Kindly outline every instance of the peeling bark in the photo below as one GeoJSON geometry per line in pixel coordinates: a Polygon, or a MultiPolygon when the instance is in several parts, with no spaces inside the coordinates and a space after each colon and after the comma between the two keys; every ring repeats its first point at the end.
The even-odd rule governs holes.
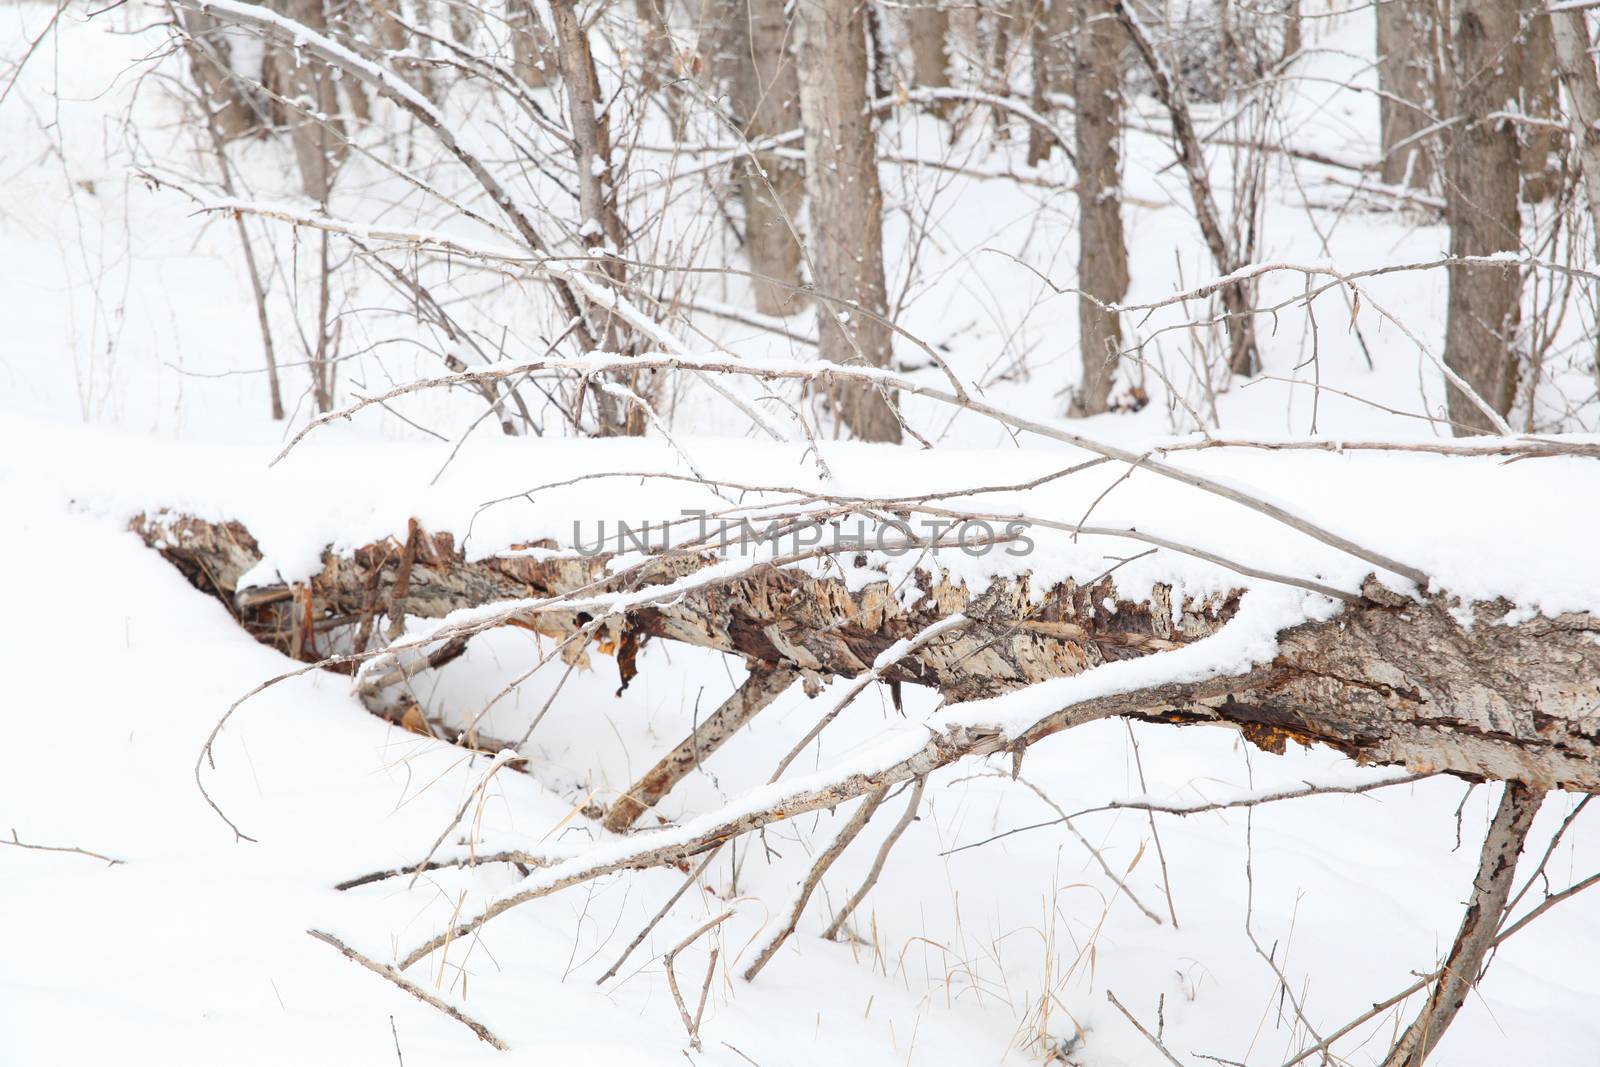
{"type": "MultiPolygon", "coordinates": [[[[1509,604],[1461,605],[1441,597],[1410,601],[1369,580],[1362,599],[1328,621],[1303,624],[1280,633],[1277,658],[1242,675],[1160,686],[1113,699],[1114,713],[1163,722],[1232,724],[1262,748],[1280,752],[1287,741],[1327,744],[1361,762],[1600,793],[1600,618],[1586,613],[1502,623],[1509,604]]],[[[1236,613],[1240,593],[1173,604],[1171,591],[1159,585],[1132,599],[1107,579],[1086,588],[1067,582],[1036,592],[1027,574],[997,579],[980,595],[936,572],[918,571],[913,598],[880,581],[857,588],[791,568],[761,567],[608,622],[619,648],[655,637],[738,654],[758,663],[839,676],[859,676],[888,647],[959,611],[972,621],[930,640],[881,672],[885,682],[927,684],[952,702],[992,696],[1117,660],[1169,651],[1219,632],[1236,613]]],[[[136,519],[133,529],[203,589],[220,597],[256,638],[288,652],[307,614],[316,630],[358,624],[374,603],[388,603],[400,564],[399,546],[389,541],[326,557],[323,571],[305,584],[238,589],[239,578],[261,558],[257,544],[242,525],[165,515],[136,519]]],[[[623,588],[624,579],[607,579],[605,558],[512,556],[466,561],[447,532],[419,536],[406,595],[406,611],[424,617],[515,598],[552,596],[582,588],[623,588]]],[[[661,556],[625,580],[628,589],[670,582],[705,566],[705,557],[661,556]]],[[[596,621],[583,612],[547,611],[521,623],[563,639],[596,621]]],[[[1024,747],[1060,726],[1013,740],[1024,747]]]]}

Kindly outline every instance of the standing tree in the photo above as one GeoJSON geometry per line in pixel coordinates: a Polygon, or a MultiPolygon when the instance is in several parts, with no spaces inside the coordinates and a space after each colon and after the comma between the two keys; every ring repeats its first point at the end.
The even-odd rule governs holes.
{"type": "MultiPolygon", "coordinates": [[[[725,4],[726,45],[735,117],[748,141],[756,143],[800,126],[799,86],[796,68],[790,52],[790,23],[785,16],[783,0],[732,0],[725,4]]],[[[738,164],[738,180],[745,211],[745,240],[752,271],[780,284],[755,283],[756,305],[765,314],[784,314],[799,310],[802,300],[792,287],[799,285],[800,246],[793,228],[804,194],[804,168],[770,148],[759,148],[738,164]]]]}
{"type": "MultiPolygon", "coordinates": [[[[1030,105],[1038,115],[1047,115],[1051,109],[1051,96],[1069,85],[1074,76],[1074,51],[1068,43],[1074,16],[1074,0],[1037,0],[1031,34],[1032,48],[1033,83],[1030,105]]],[[[1030,166],[1050,157],[1055,140],[1035,123],[1030,128],[1028,159],[1030,166]]]]}
{"type": "MultiPolygon", "coordinates": [[[[1517,101],[1523,85],[1518,8],[1504,0],[1457,0],[1454,17],[1452,83],[1457,123],[1452,132],[1446,175],[1446,208],[1452,258],[1490,256],[1520,249],[1519,181],[1520,151],[1517,130],[1503,115],[1508,101],[1517,101]]],[[[1488,406],[1503,415],[1511,408],[1517,385],[1514,348],[1519,321],[1520,273],[1515,264],[1505,266],[1460,263],[1450,266],[1445,362],[1488,406]]],[[[1459,434],[1494,430],[1493,419],[1455,384],[1448,384],[1448,414],[1459,434]]]]}
{"type": "Polygon", "coordinates": [[[1523,85],[1519,100],[1519,112],[1532,121],[1519,123],[1521,139],[1522,199],[1537,205],[1558,189],[1563,182],[1561,113],[1559,104],[1560,82],[1550,19],[1544,15],[1542,0],[1522,0],[1523,25],[1519,40],[1522,56],[1523,85]]]}
{"type": "MultiPolygon", "coordinates": [[[[802,39],[799,60],[800,90],[805,138],[806,188],[809,197],[811,260],[817,292],[818,339],[822,356],[829,361],[887,367],[892,355],[882,251],[882,200],[877,171],[876,146],[867,92],[868,66],[865,20],[857,0],[797,0],[802,39]]],[[[869,384],[835,382],[829,391],[841,419],[857,437],[867,441],[899,442],[899,418],[886,392],[869,384]]]]}
{"type": "Polygon", "coordinates": [[[544,87],[555,72],[556,63],[553,52],[551,35],[540,17],[534,0],[509,0],[506,18],[513,61],[513,71],[524,84],[531,87],[544,87]]]}
{"type": "Polygon", "coordinates": [[[1114,0],[1077,0],[1078,24],[1074,51],[1073,82],[1077,111],[1075,146],[1077,155],[1079,216],[1078,299],[1080,352],[1083,366],[1082,381],[1070,407],[1073,415],[1097,414],[1106,410],[1123,338],[1118,314],[1103,307],[1125,297],[1129,280],[1121,213],[1122,204],[1119,143],[1122,114],[1121,56],[1124,39],[1114,0]]]}
{"type": "Polygon", "coordinates": [[[1378,71],[1383,182],[1426,191],[1434,168],[1425,131],[1437,124],[1430,110],[1434,100],[1436,80],[1432,62],[1433,6],[1423,0],[1383,0],[1376,7],[1378,71]]]}
{"type": "Polygon", "coordinates": [[[946,88],[950,86],[949,65],[949,16],[938,0],[916,0],[909,5],[907,18],[913,62],[913,75],[916,86],[920,88],[946,88]]]}

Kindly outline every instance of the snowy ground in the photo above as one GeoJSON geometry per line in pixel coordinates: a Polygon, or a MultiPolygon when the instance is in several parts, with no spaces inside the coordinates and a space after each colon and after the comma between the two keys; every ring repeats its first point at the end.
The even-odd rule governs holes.
{"type": "MultiPolygon", "coordinates": [[[[1069,813],[1120,797],[1223,798],[1305,781],[1364,781],[1374,776],[1323,750],[1257,753],[1230,731],[1097,723],[1038,746],[1013,782],[1009,760],[942,771],[858,919],[855,945],[821,941],[822,915],[858,884],[892,818],[881,817],[830,873],[799,932],[753,985],[736,976],[802,872],[850,811],[798,818],[718,861],[609,984],[596,980],[682,879],[672,871],[611,878],[512,910],[425,980],[510,1043],[509,1058],[304,933],[317,927],[383,960],[514,883],[515,871],[477,870],[335,892],[340,879],[417,859],[481,778],[488,761],[389,727],[363,711],[341,677],[311,673],[269,689],[243,707],[220,742],[207,788],[258,843],[237,843],[194,787],[199,745],[233,700],[293,664],[255,643],[124,527],[129,514],[158,504],[245,521],[291,577],[329,541],[365,542],[401,531],[412,514],[436,529],[461,529],[479,502],[581,470],[674,469],[681,457],[661,444],[473,441],[430,488],[451,449],[383,416],[322,432],[269,472],[283,429],[264,418],[253,310],[228,229],[131,175],[132,162],[182,134],[160,81],[132,76],[164,38],[134,4],[110,17],[65,20],[0,107],[0,582],[13,604],[0,618],[11,741],[0,749],[0,830],[27,844],[84,848],[116,859],[0,847],[0,1063],[380,1062],[567,1062],[682,1063],[685,1041],[660,954],[724,908],[736,915],[678,959],[683,986],[698,991],[711,946],[721,950],[695,1063],[1031,1063],[1053,1048],[1084,1067],[1161,1063],[1159,1055],[1107,1001],[1108,990],[1180,1056],[1277,1065],[1314,1041],[1286,1001],[1276,968],[1320,1033],[1333,1030],[1433,967],[1455,931],[1495,792],[1446,780],[1153,824],[1135,812],[1098,812],[1075,821],[1139,899],[1120,895],[1080,842],[1055,826],[949,851],[1053,815],[1028,782],[1069,813]]],[[[1248,484],[1427,570],[1453,591],[1548,610],[1600,607],[1600,575],[1584,533],[1600,526],[1600,482],[1579,460],[1495,461],[1213,453],[1183,462],[1248,484]],[[1494,525],[1464,521],[1465,505],[1488,494],[1504,502],[1494,525]]],[[[1051,419],[1077,372],[1071,302],[987,247],[1061,247],[1029,261],[1058,280],[1072,266],[1070,194],[995,182],[938,180],[938,240],[906,316],[997,404],[1051,419]]],[[[530,773],[496,773],[477,829],[485,848],[577,843],[603,834],[574,810],[632,779],[733,688],[743,668],[707,652],[654,644],[620,698],[612,660],[574,678],[528,748],[530,773]]],[[[1585,1063],[1599,1044],[1600,899],[1576,898],[1510,940],[1437,1054],[1442,1064],[1585,1063]]],[[[1138,475],[1106,501],[1103,521],[1151,523],[1175,500],[1207,547],[1351,588],[1366,570],[1138,475]]],[[[1207,274],[1190,219],[1156,140],[1130,138],[1130,230],[1137,301],[1207,274]]],[[[1268,258],[1359,266],[1438,253],[1444,232],[1391,214],[1314,215],[1280,197],[1268,258]]],[[[1323,323],[1321,381],[1408,411],[1439,406],[1438,376],[1393,327],[1366,318],[1373,370],[1342,326],[1323,323]]],[[[999,429],[912,406],[951,449],[889,463],[882,448],[830,449],[851,490],[975,482],[993,465],[999,429]]],[[[692,814],[754,785],[838,691],[808,701],[796,688],[671,797],[664,815],[692,814]]],[[[692,393],[676,411],[688,454],[725,477],[780,469],[810,479],[792,445],[753,446],[692,393]]],[[[1372,100],[1309,82],[1291,106],[1294,135],[1335,154],[1370,156],[1372,100]]],[[[532,634],[480,638],[429,695],[442,706],[475,707],[524,669],[532,634]]],[[[1308,433],[1310,390],[1267,382],[1217,399],[1227,435],[1308,433]]],[[[571,516],[615,503],[592,492],[483,513],[477,550],[568,532],[571,516]]],[[[1384,278],[1372,290],[1438,346],[1444,293],[1438,273],[1384,278]]],[[[870,696],[830,730],[819,760],[868,751],[902,726],[887,697],[870,696]]],[[[1148,409],[1079,425],[1109,440],[1146,442],[1193,428],[1154,380],[1148,409]]],[[[1322,434],[1421,436],[1427,427],[1327,393],[1316,412],[1322,434]]],[[[1580,818],[1548,867],[1555,890],[1600,864],[1600,834],[1580,818]]],[[[1237,577],[1161,554],[1119,575],[1130,584],[1177,577],[1198,593],[1237,577]]],[[[1365,15],[1329,21],[1321,73],[1347,74],[1371,30],[1365,15]]],[[[555,682],[540,675],[495,709],[491,733],[518,734],[555,682]]],[[[20,55],[51,9],[22,3],[0,14],[5,55],[20,55]]],[[[1038,565],[1079,576],[1101,564],[1104,545],[1051,543],[1038,565]]],[[[1381,1058],[1396,1025],[1391,1012],[1339,1047],[1348,1063],[1381,1058]]],[[[1268,341],[1269,371],[1302,379],[1299,325],[1268,341]]],[[[683,492],[630,482],[625,499],[643,517],[684,505],[683,492]]],[[[1004,462],[1020,478],[1071,456],[1028,438],[1004,462]]],[[[438,371],[406,356],[355,364],[351,381],[438,371]]],[[[1104,479],[1028,500],[1075,519],[1104,479]]],[[[898,151],[949,151],[916,121],[895,132],[898,151]]],[[[1533,831],[1541,846],[1577,799],[1553,797],[1533,831]]],[[[1577,384],[1559,408],[1592,430],[1595,408],[1577,384]]],[[[745,354],[773,355],[771,342],[705,323],[745,354]]],[[[406,413],[445,419],[460,403],[423,400],[406,413]]],[[[911,721],[932,710],[928,695],[909,694],[911,721]]],[[[885,183],[932,181],[901,167],[885,183]]]]}

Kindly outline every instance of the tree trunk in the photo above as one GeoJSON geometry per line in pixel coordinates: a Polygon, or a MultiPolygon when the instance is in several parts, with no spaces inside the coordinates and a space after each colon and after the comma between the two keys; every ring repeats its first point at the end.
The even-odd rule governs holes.
{"type": "Polygon", "coordinates": [[[183,31],[185,52],[190,61],[191,73],[201,98],[208,110],[217,132],[226,143],[263,129],[263,117],[246,81],[234,72],[232,51],[220,21],[201,11],[183,10],[174,12],[183,31]]]}
{"type": "Polygon", "coordinates": [[[1556,57],[1560,81],[1566,90],[1568,99],[1566,115],[1577,152],[1598,257],[1600,257],[1600,79],[1597,74],[1595,61],[1590,53],[1591,40],[1583,11],[1565,10],[1551,13],[1548,17],[1552,29],[1553,51],[1556,57]]]}
{"type": "MultiPolygon", "coordinates": [[[[1581,172],[1597,258],[1600,258],[1600,80],[1597,76],[1595,62],[1590,53],[1591,40],[1583,11],[1568,10],[1550,13],[1553,47],[1557,60],[1560,80],[1568,95],[1566,113],[1581,172]]],[[[1596,382],[1600,385],[1600,338],[1596,338],[1595,371],[1596,382]]],[[[1600,288],[1591,281],[1590,286],[1600,300],[1600,288]]]]}
{"type": "MultiPolygon", "coordinates": [[[[269,45],[269,60],[276,68],[275,81],[297,105],[286,117],[305,196],[324,205],[332,187],[333,175],[348,153],[343,124],[339,117],[337,82],[325,62],[297,54],[291,49],[269,45]],[[324,117],[319,120],[306,113],[306,109],[324,117]]],[[[281,0],[271,6],[280,9],[282,14],[320,33],[327,32],[328,23],[324,0],[281,0]]]]}
{"type": "Polygon", "coordinates": [[[1100,306],[1123,300],[1129,280],[1121,213],[1122,199],[1119,148],[1122,102],[1121,57],[1124,39],[1114,4],[1103,0],[1077,0],[1078,28],[1074,53],[1073,81],[1077,112],[1075,146],[1077,155],[1079,219],[1079,341],[1083,369],[1081,383],[1070,408],[1073,415],[1092,415],[1106,411],[1123,343],[1119,315],[1100,306]]]}
{"type": "MultiPolygon", "coordinates": [[[[617,284],[625,282],[625,268],[619,255],[626,249],[626,237],[616,208],[608,107],[604,107],[587,30],[581,25],[574,0],[551,0],[550,5],[559,69],[564,89],[579,196],[580,224],[577,235],[580,242],[603,262],[606,275],[617,284]]],[[[642,435],[646,426],[645,413],[634,405],[624,405],[602,387],[592,390],[600,435],[642,435]]],[[[625,328],[617,316],[606,316],[603,344],[608,351],[623,352],[625,328]]]]}
{"type": "MultiPolygon", "coordinates": [[[[401,0],[370,0],[373,30],[379,46],[392,57],[405,56],[411,57],[427,53],[427,42],[413,40],[411,32],[402,22],[401,0]]],[[[411,59],[390,58],[382,65],[407,72],[407,81],[428,100],[438,102],[438,91],[429,66],[411,59]]],[[[419,21],[426,23],[424,0],[419,0],[417,16],[419,21]]]]}
{"type": "Polygon", "coordinates": [[[1386,184],[1420,190],[1428,189],[1433,169],[1430,138],[1417,136],[1435,122],[1430,116],[1435,97],[1435,80],[1431,67],[1433,6],[1424,0],[1384,0],[1376,7],[1380,119],[1383,180],[1386,184]]]}
{"type": "MultiPolygon", "coordinates": [[[[1600,616],[1578,613],[1505,622],[1510,605],[1500,602],[1463,605],[1444,597],[1409,600],[1369,580],[1360,599],[1326,621],[1310,622],[1280,632],[1276,658],[1241,674],[1159,685],[1091,703],[1096,709],[1163,722],[1232,724],[1257,746],[1280,752],[1287,741],[1326,744],[1362,762],[1600,793],[1600,723],[1593,711],[1595,678],[1600,677],[1600,616]]],[[[616,648],[627,650],[652,636],[742,655],[752,662],[827,675],[860,676],[887,649],[960,612],[967,619],[878,671],[884,682],[927,684],[952,701],[988,697],[1118,660],[1163,654],[1220,632],[1239,610],[1238,592],[1175,603],[1173,591],[1161,585],[1130,596],[1108,578],[1084,588],[1069,581],[1037,592],[1026,574],[996,580],[979,596],[941,572],[917,571],[903,587],[883,581],[852,589],[842,580],[769,565],[633,609],[607,624],[616,648]]],[[[241,624],[265,642],[290,651],[308,619],[353,626],[390,598],[402,556],[390,542],[325,557],[324,570],[305,584],[238,589],[239,580],[262,556],[250,532],[240,525],[165,515],[135,519],[134,529],[202,589],[222,597],[241,624]]],[[[424,533],[417,539],[405,602],[407,613],[432,618],[497,601],[660,585],[696,572],[707,560],[676,555],[653,558],[641,571],[610,576],[606,557],[465,559],[448,533],[424,533]]],[[[554,607],[516,617],[516,623],[564,640],[593,623],[588,613],[554,607]]],[[[1071,711],[1006,744],[1026,745],[1079,720],[1071,711]]],[[[618,657],[625,675],[632,657],[618,657]]]]}
{"type": "MultiPolygon", "coordinates": [[[[1075,0],[1037,0],[1032,30],[1033,89],[1031,106],[1038,115],[1047,116],[1052,109],[1050,96],[1073,84],[1076,80],[1075,49],[1071,42],[1075,0]]],[[[1028,161],[1031,167],[1049,158],[1055,143],[1054,139],[1036,125],[1030,125],[1028,161]]],[[[1107,56],[1104,60],[1120,75],[1120,57],[1107,56]]]]}
{"type": "Polygon", "coordinates": [[[1557,124],[1561,118],[1559,103],[1559,77],[1550,18],[1545,15],[1543,0],[1522,0],[1524,26],[1521,39],[1523,81],[1520,103],[1521,114],[1539,122],[1530,122],[1519,127],[1522,171],[1522,199],[1529,204],[1539,204],[1559,189],[1563,180],[1562,167],[1563,133],[1557,124]]]}
{"type": "Polygon", "coordinates": [[[507,13],[507,20],[512,51],[514,72],[522,83],[530,87],[542,87],[548,84],[556,67],[551,36],[540,17],[534,0],[510,0],[507,13]]]}
{"type": "MultiPolygon", "coordinates": [[[[1453,40],[1455,113],[1461,120],[1452,132],[1445,203],[1452,257],[1486,256],[1520,250],[1519,178],[1520,168],[1518,133],[1511,123],[1487,117],[1518,98],[1523,85],[1518,39],[1519,15],[1517,7],[1502,0],[1457,0],[1453,40]]],[[[1503,415],[1510,410],[1517,388],[1515,346],[1519,320],[1520,275],[1517,267],[1459,265],[1450,267],[1445,361],[1488,405],[1503,415]]],[[[1492,430],[1488,416],[1454,385],[1448,384],[1448,413],[1459,435],[1492,430]]]]}
{"type": "MultiPolygon", "coordinates": [[[[790,52],[790,35],[783,0],[734,0],[726,4],[733,107],[746,139],[753,142],[798,128],[801,123],[797,69],[790,52]]],[[[752,272],[782,284],[754,283],[756,305],[762,313],[780,315],[800,311],[805,299],[792,288],[800,284],[801,249],[795,231],[804,191],[804,167],[770,149],[738,162],[738,180],[745,211],[745,239],[752,272]]]]}
{"type": "Polygon", "coordinates": [[[634,0],[634,8],[640,35],[639,84],[648,93],[656,92],[670,75],[668,58],[671,51],[671,41],[664,14],[665,0],[634,0]]]}
{"type": "MultiPolygon", "coordinates": [[[[833,362],[887,367],[892,357],[891,333],[884,321],[887,303],[882,253],[882,200],[878,181],[875,137],[869,113],[867,43],[862,7],[854,0],[796,0],[802,34],[799,71],[810,215],[810,249],[816,289],[819,345],[822,357],[833,362]]],[[[859,439],[898,443],[901,433],[897,414],[887,394],[869,385],[838,385],[830,397],[841,420],[859,439]]]]}
{"type": "Polygon", "coordinates": [[[913,61],[913,76],[916,88],[948,88],[950,84],[949,17],[940,0],[912,0],[906,15],[913,61]]]}

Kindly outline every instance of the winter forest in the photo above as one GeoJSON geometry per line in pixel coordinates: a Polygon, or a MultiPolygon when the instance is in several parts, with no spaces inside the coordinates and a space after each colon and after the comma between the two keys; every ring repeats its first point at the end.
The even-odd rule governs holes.
{"type": "Polygon", "coordinates": [[[0,1064],[1072,1065],[1076,1067],[1589,1064],[1600,1039],[1600,812],[1600,575],[1600,0],[9,0],[0,15],[0,570],[8,738],[0,748],[0,1064]]]}

